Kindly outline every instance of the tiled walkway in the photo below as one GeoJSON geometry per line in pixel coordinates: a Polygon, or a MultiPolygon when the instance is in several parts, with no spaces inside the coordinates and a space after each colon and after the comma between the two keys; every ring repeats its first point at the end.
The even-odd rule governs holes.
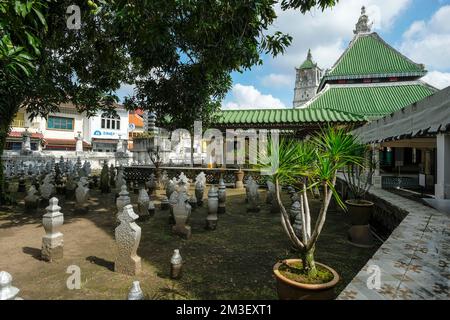
{"type": "Polygon", "coordinates": [[[377,189],[372,189],[372,194],[389,202],[400,209],[407,211],[408,215],[347,287],[341,293],[337,299],[342,300],[358,300],[375,299],[390,300],[395,299],[400,300],[423,299],[450,299],[450,217],[433,209],[383,190],[377,189]],[[380,288],[369,289],[367,282],[373,278],[378,267],[381,272],[380,288]]]}

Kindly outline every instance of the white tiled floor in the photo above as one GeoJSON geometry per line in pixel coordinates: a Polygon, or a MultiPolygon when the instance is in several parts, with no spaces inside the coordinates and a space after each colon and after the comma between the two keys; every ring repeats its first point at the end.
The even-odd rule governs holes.
{"type": "Polygon", "coordinates": [[[372,189],[371,193],[378,198],[393,204],[400,209],[408,212],[408,216],[404,219],[387,240],[352,281],[341,293],[337,299],[343,300],[376,299],[399,300],[422,299],[432,300],[443,299],[450,299],[450,218],[443,214],[433,209],[380,189],[372,189]],[[369,265],[378,265],[381,270],[381,289],[369,289],[366,284],[369,274],[365,271],[369,265]]]}

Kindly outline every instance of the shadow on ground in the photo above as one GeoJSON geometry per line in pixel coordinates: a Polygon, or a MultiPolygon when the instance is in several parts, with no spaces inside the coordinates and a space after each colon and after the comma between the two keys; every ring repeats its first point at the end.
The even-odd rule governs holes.
{"type": "MultiPolygon", "coordinates": [[[[207,212],[206,202],[194,211],[191,218],[192,238],[187,241],[172,234],[169,222],[169,211],[158,210],[150,220],[138,223],[143,230],[138,252],[142,258],[143,274],[136,277],[125,276],[114,272],[114,250],[115,206],[114,194],[102,194],[97,190],[92,190],[89,202],[90,213],[83,215],[74,215],[74,201],[65,201],[64,196],[60,197],[61,210],[64,214],[66,234],[72,232],[89,231],[89,235],[74,251],[63,265],[77,264],[82,268],[84,283],[81,290],[68,293],[64,286],[66,277],[65,267],[42,262],[39,272],[42,281],[35,285],[32,280],[38,272],[30,267],[29,274],[19,277],[21,289],[28,290],[31,298],[58,299],[124,299],[133,280],[139,279],[143,289],[150,299],[277,299],[275,284],[272,274],[272,266],[279,260],[296,257],[281,226],[279,214],[269,212],[270,206],[265,204],[265,191],[261,191],[261,212],[247,214],[244,190],[227,189],[227,212],[219,216],[218,229],[212,232],[204,229],[207,212]],[[170,259],[174,249],[180,249],[184,262],[182,279],[176,281],[169,279],[170,259]],[[80,225],[85,218],[94,224],[82,227],[90,230],[80,230],[80,225]],[[100,232],[107,235],[100,237],[95,236],[100,232]]],[[[329,212],[327,221],[316,249],[316,259],[334,268],[342,278],[337,288],[338,294],[363,266],[376,250],[357,248],[349,244],[346,237],[349,226],[345,214],[341,211],[329,212]]],[[[42,208],[38,215],[24,214],[23,202],[20,198],[19,205],[4,212],[0,212],[0,237],[13,228],[36,227],[42,237],[41,217],[46,211],[42,208]]],[[[40,248],[24,247],[16,252],[40,259],[40,248]]],[[[314,200],[311,205],[314,212],[318,211],[319,202],[314,200]]],[[[133,204],[137,203],[137,195],[130,193],[133,204]]],[[[290,201],[284,194],[283,199],[289,208],[290,201]]],[[[65,248],[75,245],[65,240],[65,248]]],[[[160,193],[155,197],[157,206],[160,193]]]]}

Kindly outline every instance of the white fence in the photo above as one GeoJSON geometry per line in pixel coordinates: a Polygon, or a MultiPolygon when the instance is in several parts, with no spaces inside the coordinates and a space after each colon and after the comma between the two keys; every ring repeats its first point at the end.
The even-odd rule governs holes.
{"type": "Polygon", "coordinates": [[[90,162],[92,170],[98,170],[102,168],[104,161],[108,162],[108,166],[112,164],[115,166],[120,166],[118,165],[126,166],[130,165],[132,161],[132,153],[130,152],[121,153],[107,152],[91,152],[93,151],[86,152],[64,151],[34,151],[29,155],[21,155],[19,151],[10,151],[8,150],[3,153],[2,157],[3,161],[7,161],[11,160],[16,161],[23,161],[24,164],[33,163],[40,160],[43,161],[54,159],[57,163],[62,156],[64,160],[70,160],[75,163],[79,156],[82,162],[86,161],[90,162]]]}

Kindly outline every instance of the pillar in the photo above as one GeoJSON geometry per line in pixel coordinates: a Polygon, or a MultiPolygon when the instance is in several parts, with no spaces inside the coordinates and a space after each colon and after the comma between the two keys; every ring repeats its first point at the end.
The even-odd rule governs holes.
{"type": "Polygon", "coordinates": [[[450,134],[439,133],[436,138],[437,146],[437,183],[435,186],[435,195],[437,199],[450,199],[450,134]]]}
{"type": "Polygon", "coordinates": [[[427,175],[431,175],[431,150],[427,149],[425,150],[424,151],[424,173],[427,175]]]}
{"type": "Polygon", "coordinates": [[[424,152],[424,171],[426,179],[425,186],[426,184],[426,188],[431,187],[434,183],[434,173],[432,169],[432,165],[434,161],[433,153],[431,149],[426,149],[422,152],[424,152]]]}
{"type": "Polygon", "coordinates": [[[396,146],[395,151],[395,165],[396,167],[400,167],[404,166],[404,149],[403,147],[397,148],[396,146]]]}
{"type": "Polygon", "coordinates": [[[380,151],[380,146],[377,144],[373,144],[372,146],[373,160],[375,164],[374,174],[372,180],[372,185],[377,188],[382,188],[382,179],[380,171],[380,155],[379,157],[380,151]]]}

